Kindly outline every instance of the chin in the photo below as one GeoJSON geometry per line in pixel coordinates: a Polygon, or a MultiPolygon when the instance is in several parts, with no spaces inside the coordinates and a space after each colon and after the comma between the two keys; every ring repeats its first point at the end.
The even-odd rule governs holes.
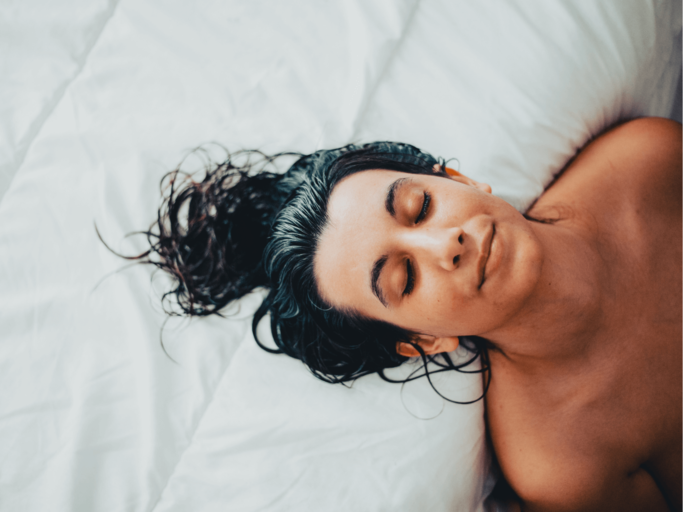
{"type": "Polygon", "coordinates": [[[497,275],[495,280],[491,278],[489,293],[495,294],[498,299],[494,301],[502,316],[499,326],[503,325],[511,320],[520,313],[533,297],[541,281],[542,272],[545,254],[542,245],[531,229],[527,227],[517,238],[516,242],[508,255],[509,259],[502,272],[497,275]]]}
{"type": "Polygon", "coordinates": [[[534,235],[532,240],[524,246],[524,250],[520,251],[517,256],[517,264],[513,275],[515,294],[521,307],[533,296],[540,282],[544,260],[544,252],[537,238],[534,235]]]}

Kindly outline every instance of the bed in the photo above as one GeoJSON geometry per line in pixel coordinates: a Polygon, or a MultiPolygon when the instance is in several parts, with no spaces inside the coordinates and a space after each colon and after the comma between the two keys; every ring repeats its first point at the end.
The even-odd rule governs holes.
{"type": "MultiPolygon", "coordinates": [[[[486,441],[482,400],[468,406],[444,403],[423,378],[402,387],[369,375],[346,387],[319,382],[297,361],[258,349],[250,332],[251,316],[264,293],[260,290],[228,308],[224,316],[191,321],[164,315],[159,298],[169,285],[165,276],[118,258],[98,240],[94,225],[114,250],[133,255],[145,249],[145,237],[125,235],[149,227],[159,203],[161,176],[180,165],[191,173],[237,149],[310,152],[354,142],[398,139],[448,159],[461,171],[493,186],[493,191],[523,211],[585,142],[620,120],[649,115],[681,119],[681,3],[677,0],[488,0],[477,2],[462,0],[238,0],[156,1],[148,0],[8,0],[0,8],[0,511],[176,512],[185,511],[485,511],[499,506],[487,498],[497,476],[486,441]]],[[[436,376],[435,383],[445,395],[462,402],[482,395],[481,375],[450,372],[436,376]]],[[[393,373],[405,376],[416,367],[410,362],[393,373]]]]}

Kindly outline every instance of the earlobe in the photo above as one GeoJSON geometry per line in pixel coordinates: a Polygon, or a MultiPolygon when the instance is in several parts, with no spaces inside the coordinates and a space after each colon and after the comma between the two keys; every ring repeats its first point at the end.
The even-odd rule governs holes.
{"type": "Polygon", "coordinates": [[[492,190],[491,186],[485,183],[475,182],[474,183],[476,188],[477,188],[489,194],[492,194],[492,190]]]}
{"type": "Polygon", "coordinates": [[[407,357],[417,357],[421,355],[416,348],[412,345],[408,343],[404,342],[396,342],[396,352],[400,355],[407,357]]]}
{"type": "Polygon", "coordinates": [[[448,175],[454,177],[458,176],[458,177],[463,175],[454,169],[438,164],[434,164],[433,168],[433,172],[436,173],[444,172],[448,175]]]}
{"type": "MultiPolygon", "coordinates": [[[[420,336],[413,339],[413,343],[419,345],[426,355],[430,355],[439,353],[450,352],[456,349],[459,345],[459,337],[442,337],[420,336]]],[[[396,342],[396,349],[397,353],[406,357],[419,357],[420,353],[414,345],[406,342],[396,342]]]]}
{"type": "Polygon", "coordinates": [[[438,173],[441,169],[445,170],[446,174],[457,181],[474,187],[484,192],[491,194],[493,189],[487,184],[478,182],[449,167],[443,167],[436,163],[433,168],[434,172],[438,173]]]}
{"type": "Polygon", "coordinates": [[[447,167],[445,167],[445,171],[448,175],[453,176],[461,176],[463,175],[454,169],[447,167]]]}

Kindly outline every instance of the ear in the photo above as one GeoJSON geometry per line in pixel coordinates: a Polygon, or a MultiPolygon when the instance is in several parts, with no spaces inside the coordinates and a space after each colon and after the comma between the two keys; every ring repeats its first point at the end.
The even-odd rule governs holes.
{"type": "MultiPolygon", "coordinates": [[[[491,194],[492,192],[490,185],[483,183],[478,182],[460,173],[454,169],[447,167],[443,167],[446,173],[454,180],[462,183],[476,188],[487,193],[491,194]]],[[[441,168],[442,168],[439,164],[435,164],[433,167],[434,172],[440,172],[441,168]]]]}
{"type": "MultiPolygon", "coordinates": [[[[412,341],[420,346],[427,355],[454,351],[459,345],[459,337],[436,337],[424,335],[417,335],[412,341]]],[[[421,355],[414,346],[405,342],[396,342],[396,349],[397,353],[406,357],[417,357],[421,355]]]]}

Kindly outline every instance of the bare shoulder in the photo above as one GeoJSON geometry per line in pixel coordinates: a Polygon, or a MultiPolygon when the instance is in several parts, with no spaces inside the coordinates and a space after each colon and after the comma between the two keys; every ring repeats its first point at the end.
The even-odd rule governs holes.
{"type": "Polygon", "coordinates": [[[592,141],[582,150],[562,174],[538,201],[532,210],[545,210],[561,205],[584,207],[594,211],[613,211],[627,204],[632,208],[641,205],[674,212],[681,209],[681,124],[664,118],[640,118],[615,126],[592,141]]]}
{"type": "Polygon", "coordinates": [[[541,364],[529,365],[536,373],[520,372],[501,355],[490,353],[495,370],[487,398],[487,420],[492,443],[504,476],[519,497],[522,511],[655,511],[680,510],[680,339],[681,124],[664,119],[644,118],[617,125],[588,144],[528,213],[535,217],[552,217],[555,212],[578,228],[591,227],[592,241],[610,270],[615,269],[608,310],[614,319],[609,330],[592,340],[604,355],[579,366],[546,366],[547,373],[540,372],[541,364]],[[668,507],[664,497],[675,501],[668,507]],[[624,357],[615,356],[615,346],[624,357]],[[650,338],[646,347],[641,341],[650,338]]]}
{"type": "Polygon", "coordinates": [[[630,196],[647,201],[657,201],[657,204],[669,206],[680,205],[681,191],[681,124],[672,120],[660,118],[642,118],[621,125],[606,134],[603,141],[597,140],[596,149],[605,152],[605,156],[613,162],[612,169],[630,189],[630,196]]]}
{"type": "Polygon", "coordinates": [[[517,444],[518,453],[516,457],[506,457],[503,472],[518,497],[518,510],[528,512],[600,511],[639,512],[645,510],[652,512],[666,512],[670,510],[655,481],[647,471],[638,467],[628,470],[618,463],[612,463],[604,453],[585,451],[586,446],[574,446],[568,451],[559,446],[545,446],[542,434],[528,444],[517,444]]]}

